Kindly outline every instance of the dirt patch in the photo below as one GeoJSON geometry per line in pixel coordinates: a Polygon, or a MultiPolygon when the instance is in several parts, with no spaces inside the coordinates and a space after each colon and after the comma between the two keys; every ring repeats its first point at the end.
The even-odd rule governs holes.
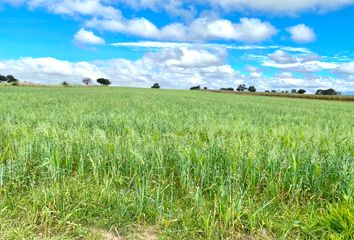
{"type": "Polygon", "coordinates": [[[104,230],[96,230],[98,229],[93,230],[94,234],[98,236],[100,239],[105,240],[128,240],[132,239],[137,240],[158,240],[158,233],[157,229],[151,226],[137,226],[136,228],[132,227],[131,232],[127,234],[127,235],[123,237],[118,231],[117,229],[113,228],[112,229],[108,231],[104,230]]]}

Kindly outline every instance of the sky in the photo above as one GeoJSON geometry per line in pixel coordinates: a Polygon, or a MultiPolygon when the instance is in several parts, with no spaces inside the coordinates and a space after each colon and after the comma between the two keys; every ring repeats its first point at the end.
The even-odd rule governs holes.
{"type": "Polygon", "coordinates": [[[75,84],[81,83],[83,78],[109,78],[115,86],[150,87],[157,81],[163,88],[184,89],[197,85],[214,89],[225,87],[236,87],[240,84],[253,85],[260,91],[276,89],[278,91],[303,88],[310,92],[326,88],[333,88],[345,94],[354,94],[354,0],[163,0],[0,0],[0,75],[12,74],[22,81],[56,84],[66,81],[75,84]]]}

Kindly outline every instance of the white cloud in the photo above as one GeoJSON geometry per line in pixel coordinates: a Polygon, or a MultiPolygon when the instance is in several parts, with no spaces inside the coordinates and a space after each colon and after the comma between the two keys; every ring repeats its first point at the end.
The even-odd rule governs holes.
{"type": "Polygon", "coordinates": [[[174,15],[185,16],[191,16],[195,13],[195,9],[201,6],[207,8],[211,7],[212,10],[217,10],[221,9],[227,12],[255,12],[268,13],[282,15],[295,15],[304,12],[319,12],[319,13],[337,10],[343,7],[353,5],[354,1],[352,0],[286,0],[288,1],[280,0],[206,0],[198,0],[194,1],[186,0],[167,0],[163,1],[155,0],[115,0],[115,2],[122,3],[136,10],[146,9],[150,9],[154,11],[164,11],[174,15]]]}
{"type": "Polygon", "coordinates": [[[295,60],[291,55],[286,52],[282,50],[276,50],[273,54],[269,55],[269,59],[273,60],[275,63],[280,64],[285,64],[294,63],[295,61],[295,60]]]}
{"type": "Polygon", "coordinates": [[[343,63],[338,66],[335,71],[338,73],[345,74],[354,74],[354,60],[353,62],[349,62],[343,63]]]}
{"type": "Polygon", "coordinates": [[[330,62],[320,61],[321,57],[316,54],[310,53],[312,54],[302,54],[292,55],[282,50],[278,50],[271,54],[267,58],[263,58],[262,63],[263,66],[286,70],[291,72],[310,73],[319,72],[323,70],[333,70],[338,68],[338,64],[334,62],[330,62]]]}
{"type": "Polygon", "coordinates": [[[295,42],[300,43],[306,43],[313,42],[316,40],[316,36],[312,28],[309,27],[303,24],[300,24],[293,26],[286,29],[291,35],[291,39],[295,42]]]}
{"type": "Polygon", "coordinates": [[[86,29],[82,28],[75,34],[74,38],[78,43],[85,44],[96,45],[101,44],[105,44],[105,40],[100,37],[95,35],[93,32],[85,30],[86,29]]]}
{"type": "Polygon", "coordinates": [[[219,7],[223,9],[228,12],[238,11],[239,12],[251,11],[256,12],[263,12],[276,14],[283,15],[294,15],[303,12],[311,11],[312,12],[324,12],[336,10],[343,7],[353,5],[354,1],[352,0],[287,0],[247,0],[200,0],[200,2],[208,3],[215,7],[219,7]]]}
{"type": "Polygon", "coordinates": [[[51,12],[56,14],[69,15],[79,15],[100,17],[109,18],[120,18],[121,14],[120,10],[106,3],[106,1],[98,0],[29,0],[25,1],[29,7],[33,9],[38,8],[44,8],[51,12]]]}
{"type": "Polygon", "coordinates": [[[224,19],[197,18],[188,26],[181,23],[174,23],[165,26],[159,29],[152,23],[145,18],[128,20],[126,19],[114,19],[104,20],[95,18],[87,22],[85,26],[120,33],[125,33],[146,38],[161,40],[188,41],[198,42],[212,40],[232,40],[244,42],[261,42],[266,40],[277,34],[278,30],[268,22],[264,22],[258,19],[252,18],[241,18],[239,23],[234,23],[228,20],[224,19]]]}
{"type": "Polygon", "coordinates": [[[106,77],[111,79],[115,85],[130,86],[139,86],[148,87],[155,81],[161,82],[161,86],[175,88],[187,88],[194,84],[204,84],[210,86],[217,86],[216,81],[228,82],[232,85],[239,73],[230,66],[224,63],[225,56],[226,52],[222,49],[207,50],[182,47],[183,48],[175,48],[165,49],[158,52],[152,52],[135,61],[131,61],[126,59],[117,59],[89,62],[73,62],[63,61],[52,58],[22,58],[15,60],[0,61],[0,71],[4,74],[12,74],[23,81],[54,83],[59,83],[63,81],[68,81],[74,83],[81,83],[82,78],[87,77],[94,79],[101,77],[106,77]]]}

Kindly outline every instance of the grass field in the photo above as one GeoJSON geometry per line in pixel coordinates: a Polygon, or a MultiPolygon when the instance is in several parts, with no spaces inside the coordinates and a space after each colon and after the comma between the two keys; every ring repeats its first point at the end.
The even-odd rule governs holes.
{"type": "Polygon", "coordinates": [[[207,92],[95,87],[84,88],[16,87],[0,87],[0,239],[145,239],[354,239],[354,103],[350,102],[280,98],[231,94],[220,94],[207,92]]]}

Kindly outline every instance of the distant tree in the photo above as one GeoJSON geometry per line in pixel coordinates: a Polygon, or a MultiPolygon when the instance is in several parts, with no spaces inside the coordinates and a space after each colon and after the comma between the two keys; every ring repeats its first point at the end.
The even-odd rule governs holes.
{"type": "Polygon", "coordinates": [[[99,78],[98,80],[97,78],[97,82],[102,85],[106,86],[111,85],[111,83],[109,79],[101,78],[99,78]]]}
{"type": "Polygon", "coordinates": [[[318,95],[340,95],[340,93],[331,88],[325,90],[319,89],[317,90],[315,94],[318,95]]]}
{"type": "Polygon", "coordinates": [[[275,90],[270,91],[273,93],[277,93],[277,91],[275,90]]]}
{"type": "Polygon", "coordinates": [[[239,91],[243,91],[247,90],[247,88],[245,84],[240,84],[237,88],[236,90],[239,91]]]}
{"type": "Polygon", "coordinates": [[[322,89],[318,89],[315,93],[315,95],[323,95],[323,90],[322,89]]]}
{"type": "Polygon", "coordinates": [[[306,92],[306,90],[302,89],[300,89],[296,92],[300,94],[305,94],[306,92]]]}
{"type": "Polygon", "coordinates": [[[256,88],[254,86],[250,86],[248,89],[249,92],[256,92],[256,88]]]}
{"type": "Polygon", "coordinates": [[[62,86],[66,87],[70,86],[68,85],[70,84],[65,81],[64,80],[61,84],[62,86]]]}
{"type": "Polygon", "coordinates": [[[20,81],[11,75],[7,75],[9,76],[6,76],[6,81],[9,83],[14,83],[20,81]]]}
{"type": "Polygon", "coordinates": [[[271,92],[269,90],[265,90],[266,94],[267,93],[271,92]]]}
{"type": "Polygon", "coordinates": [[[204,86],[204,90],[207,90],[209,88],[205,87],[204,86]]]}
{"type": "Polygon", "coordinates": [[[191,90],[200,90],[200,86],[194,86],[189,89],[191,90]]]}
{"type": "Polygon", "coordinates": [[[88,78],[84,78],[82,81],[86,86],[87,84],[87,86],[92,84],[92,79],[87,77],[88,78]]]}
{"type": "Polygon", "coordinates": [[[222,88],[219,90],[226,91],[234,91],[234,88],[230,87],[228,88],[222,88]]]}
{"type": "Polygon", "coordinates": [[[160,89],[160,87],[159,83],[154,83],[152,87],[150,88],[156,89],[160,89]]]}
{"type": "Polygon", "coordinates": [[[1,75],[0,76],[0,82],[6,82],[7,80],[7,78],[5,76],[1,75]]]}
{"type": "Polygon", "coordinates": [[[292,89],[291,92],[292,93],[297,93],[297,90],[296,89],[292,89]]]}

